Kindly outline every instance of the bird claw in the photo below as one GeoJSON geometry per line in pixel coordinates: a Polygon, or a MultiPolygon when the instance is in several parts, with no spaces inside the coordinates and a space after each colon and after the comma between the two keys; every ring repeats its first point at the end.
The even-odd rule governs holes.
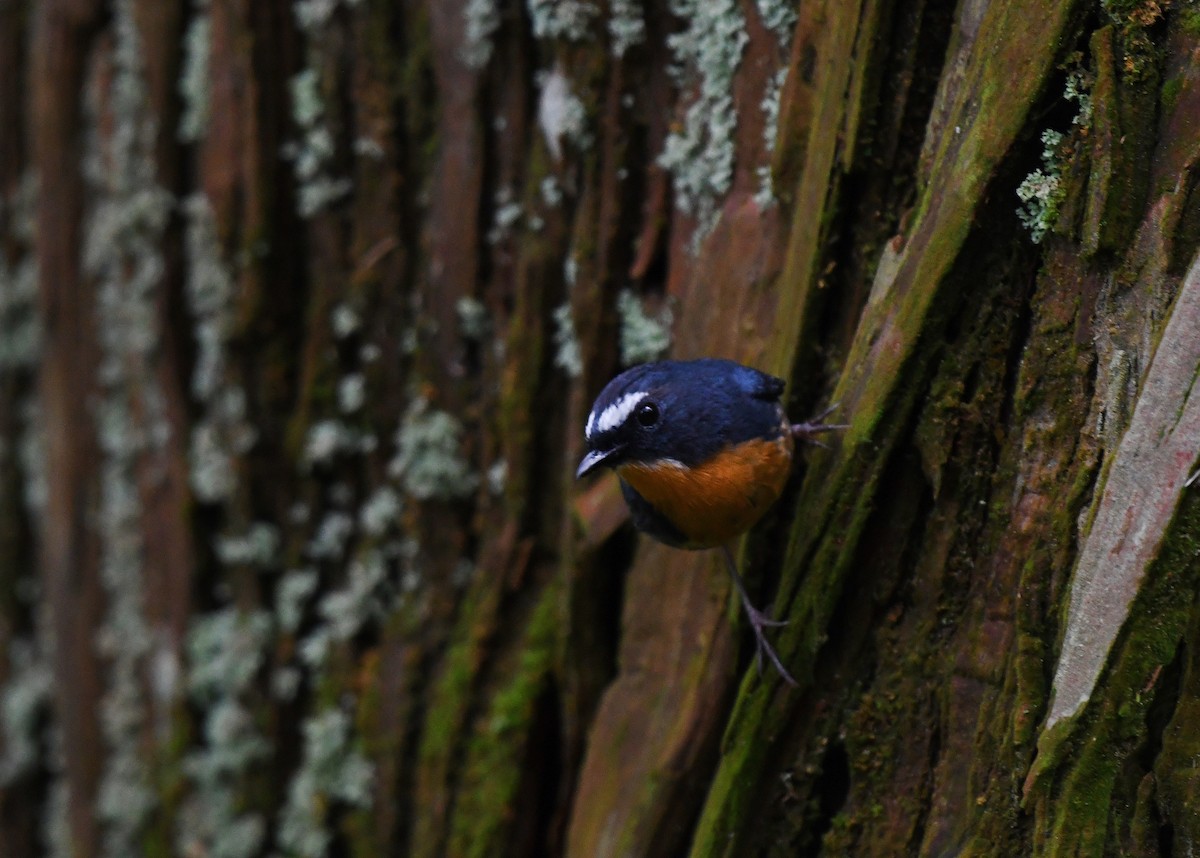
{"type": "Polygon", "coordinates": [[[775,650],[767,640],[763,628],[768,627],[777,627],[787,625],[787,621],[775,620],[771,619],[752,605],[750,601],[728,546],[723,546],[722,549],[735,585],[754,634],[756,643],[756,666],[761,679],[763,668],[763,655],[765,654],[785,682],[792,687],[797,687],[798,683],[786,669],[775,650]]]}
{"type": "Polygon", "coordinates": [[[817,446],[825,447],[828,446],[810,436],[823,432],[848,429],[850,424],[825,424],[820,421],[838,408],[839,403],[834,403],[808,421],[801,423],[791,424],[791,431],[794,437],[800,437],[807,442],[817,446]]]}
{"type": "Polygon", "coordinates": [[[767,640],[763,631],[763,626],[774,627],[787,625],[786,621],[767,620],[758,610],[751,609],[750,620],[756,643],[756,665],[758,674],[761,678],[763,670],[763,659],[764,651],[783,680],[792,687],[797,687],[797,682],[785,668],[775,650],[767,640]]]}
{"type": "Polygon", "coordinates": [[[770,618],[765,614],[759,611],[751,606],[747,606],[747,611],[751,624],[757,628],[764,626],[769,627],[779,627],[788,625],[789,621],[783,620],[775,620],[770,618]]]}

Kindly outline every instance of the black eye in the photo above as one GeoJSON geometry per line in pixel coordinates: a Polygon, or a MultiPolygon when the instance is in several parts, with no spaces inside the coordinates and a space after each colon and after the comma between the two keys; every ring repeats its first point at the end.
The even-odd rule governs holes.
{"type": "Polygon", "coordinates": [[[651,402],[646,402],[637,407],[636,416],[637,421],[641,426],[649,428],[657,424],[660,416],[658,406],[651,402]]]}

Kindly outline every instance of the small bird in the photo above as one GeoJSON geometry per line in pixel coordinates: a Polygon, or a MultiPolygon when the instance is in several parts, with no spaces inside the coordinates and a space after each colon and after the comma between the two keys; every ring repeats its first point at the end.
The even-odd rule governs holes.
{"type": "Polygon", "coordinates": [[[787,683],[796,684],[765,637],[763,628],[787,624],[770,619],[752,605],[728,544],[755,524],[778,498],[789,478],[796,437],[816,443],[812,435],[846,427],[819,422],[832,408],[807,423],[791,424],[780,401],[785,381],[727,359],[652,362],[631,368],[610,381],[597,397],[585,427],[587,451],[577,470],[577,479],[603,466],[615,470],[636,528],[669,546],[693,550],[720,547],[755,635],[759,673],[764,652],[787,683]]]}

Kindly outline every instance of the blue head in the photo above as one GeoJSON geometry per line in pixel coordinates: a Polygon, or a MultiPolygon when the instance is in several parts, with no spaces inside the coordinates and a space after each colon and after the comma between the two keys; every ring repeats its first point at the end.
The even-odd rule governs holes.
{"type": "Polygon", "coordinates": [[[602,466],[615,468],[627,463],[674,462],[690,468],[700,465],[724,449],[749,441],[779,436],[783,415],[779,400],[785,386],[782,380],[729,360],[705,359],[690,361],[666,361],[633,367],[612,380],[597,397],[586,425],[587,452],[576,474],[580,477],[602,466]]]}

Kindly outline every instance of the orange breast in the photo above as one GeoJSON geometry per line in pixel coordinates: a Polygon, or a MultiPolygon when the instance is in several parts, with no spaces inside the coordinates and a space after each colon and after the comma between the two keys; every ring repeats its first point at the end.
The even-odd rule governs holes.
{"type": "Polygon", "coordinates": [[[793,443],[789,432],[776,439],[756,440],[727,448],[697,467],[688,468],[668,460],[649,463],[627,463],[617,468],[617,473],[685,536],[694,548],[711,547],[725,543],[749,529],[778,498],[789,477],[793,443]]]}

